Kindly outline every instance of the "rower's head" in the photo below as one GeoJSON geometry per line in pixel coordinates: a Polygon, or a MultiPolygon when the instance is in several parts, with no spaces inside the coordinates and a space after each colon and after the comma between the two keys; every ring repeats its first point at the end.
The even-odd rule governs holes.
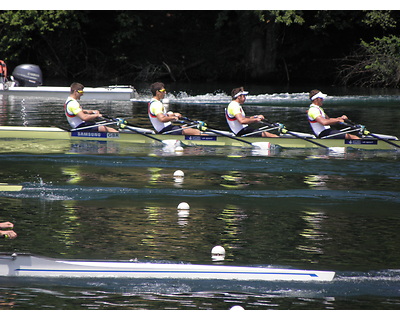
{"type": "Polygon", "coordinates": [[[79,99],[84,93],[84,86],[82,84],[75,82],[71,84],[70,89],[71,96],[74,96],[74,98],[79,99]]]}
{"type": "Polygon", "coordinates": [[[151,83],[150,89],[153,96],[157,96],[163,98],[165,95],[166,91],[164,83],[160,82],[156,82],[152,84],[151,83]]]}
{"type": "Polygon", "coordinates": [[[315,104],[322,104],[323,100],[327,97],[327,95],[322,93],[320,90],[316,89],[310,91],[309,96],[310,100],[315,104]]]}
{"type": "Polygon", "coordinates": [[[246,95],[248,95],[248,92],[244,90],[243,86],[238,88],[234,88],[231,92],[232,101],[233,100],[237,100],[241,103],[243,103],[246,99],[246,95]]]}

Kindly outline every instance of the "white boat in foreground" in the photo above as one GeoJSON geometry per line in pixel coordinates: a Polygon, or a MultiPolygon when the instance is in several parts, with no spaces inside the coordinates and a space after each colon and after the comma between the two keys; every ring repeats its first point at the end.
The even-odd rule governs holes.
{"type": "Polygon", "coordinates": [[[249,267],[218,265],[205,265],[166,263],[147,263],[131,261],[93,261],[56,259],[20,253],[6,254],[0,254],[0,276],[7,277],[37,277],[52,278],[56,277],[67,278],[76,277],[113,278],[150,279],[213,279],[224,280],[291,281],[332,281],[336,272],[326,271],[317,271],[273,268],[265,267],[249,267]]]}

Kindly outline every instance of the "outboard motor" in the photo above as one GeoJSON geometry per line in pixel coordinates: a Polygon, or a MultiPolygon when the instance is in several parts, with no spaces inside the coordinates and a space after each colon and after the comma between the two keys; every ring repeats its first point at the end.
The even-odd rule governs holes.
{"type": "Polygon", "coordinates": [[[14,78],[18,83],[19,86],[28,87],[35,87],[41,85],[42,85],[42,73],[40,67],[36,65],[28,64],[22,64],[24,65],[20,65],[15,68],[12,74],[14,78]]]}

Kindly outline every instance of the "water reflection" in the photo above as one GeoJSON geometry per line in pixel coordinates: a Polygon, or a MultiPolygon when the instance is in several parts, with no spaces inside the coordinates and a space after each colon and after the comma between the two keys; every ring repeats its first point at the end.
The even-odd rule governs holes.
{"type": "Polygon", "coordinates": [[[66,254],[69,248],[73,248],[79,243],[77,235],[78,231],[80,228],[80,219],[78,211],[79,210],[76,206],[77,202],[75,201],[62,201],[62,205],[64,206],[64,218],[61,225],[55,231],[61,243],[64,243],[65,247],[65,251],[59,253],[62,254],[66,254]]]}
{"type": "Polygon", "coordinates": [[[309,185],[310,188],[318,190],[326,190],[329,188],[326,186],[326,182],[329,178],[329,176],[327,175],[307,175],[309,176],[305,176],[304,182],[308,185],[309,185]]]}
{"type": "Polygon", "coordinates": [[[329,240],[329,237],[324,230],[323,224],[327,217],[325,213],[321,211],[316,211],[308,210],[302,212],[302,218],[307,223],[305,227],[300,234],[305,239],[305,243],[297,246],[297,249],[305,252],[309,254],[310,258],[307,260],[312,263],[316,263],[318,256],[324,254],[324,248],[323,242],[329,240]]]}
{"type": "Polygon", "coordinates": [[[242,230],[243,222],[247,217],[245,210],[235,204],[231,204],[227,203],[217,218],[223,222],[220,232],[221,236],[220,238],[220,242],[215,244],[222,245],[226,250],[226,261],[234,261],[235,259],[233,252],[236,250],[241,250],[243,247],[242,230]]]}

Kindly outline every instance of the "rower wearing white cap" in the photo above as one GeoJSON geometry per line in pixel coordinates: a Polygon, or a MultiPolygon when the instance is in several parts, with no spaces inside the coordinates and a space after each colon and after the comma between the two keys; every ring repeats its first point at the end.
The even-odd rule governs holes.
{"type": "MultiPolygon", "coordinates": [[[[232,89],[231,95],[233,99],[228,106],[225,113],[227,122],[232,132],[237,136],[241,136],[245,134],[252,133],[258,129],[250,128],[248,125],[252,123],[258,123],[264,120],[264,115],[255,115],[247,118],[243,110],[242,105],[246,100],[247,91],[244,91],[243,87],[232,89]]],[[[265,131],[261,131],[251,135],[253,137],[279,137],[276,135],[265,131]]]]}
{"type": "Polygon", "coordinates": [[[312,102],[307,113],[309,122],[312,129],[316,137],[320,138],[324,137],[333,136],[330,138],[341,139],[360,139],[358,136],[346,133],[342,133],[338,130],[331,129],[330,125],[337,124],[343,122],[348,119],[346,115],[342,115],[341,117],[333,118],[329,118],[324,111],[322,107],[324,99],[328,96],[319,90],[315,89],[309,92],[309,97],[312,102]]]}

